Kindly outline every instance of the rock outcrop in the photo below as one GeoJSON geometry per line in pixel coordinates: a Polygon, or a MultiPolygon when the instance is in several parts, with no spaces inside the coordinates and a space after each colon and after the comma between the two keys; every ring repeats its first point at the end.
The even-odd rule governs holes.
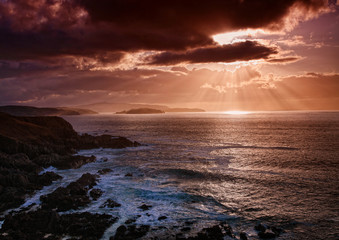
{"type": "Polygon", "coordinates": [[[91,202],[88,192],[91,189],[96,185],[97,176],[87,173],[77,180],[77,181],[71,183],[66,187],[59,187],[53,192],[47,195],[40,196],[41,204],[43,209],[55,209],[58,211],[65,211],[69,210],[74,209],[74,210],[87,205],[91,202]]]}
{"type": "Polygon", "coordinates": [[[71,124],[62,118],[58,117],[22,117],[12,116],[4,113],[0,113],[0,213],[10,208],[18,207],[24,200],[25,196],[60,178],[61,177],[49,172],[39,176],[42,169],[51,166],[62,169],[78,168],[84,164],[90,162],[95,161],[95,156],[88,157],[73,155],[79,150],[103,147],[104,148],[122,148],[139,146],[140,144],[129,140],[123,137],[114,137],[109,135],[93,136],[86,134],[80,135],[75,132],[71,124]]]}
{"type": "Polygon", "coordinates": [[[100,239],[107,228],[114,223],[118,219],[106,214],[94,214],[86,212],[82,213],[67,214],[59,215],[56,211],[42,210],[32,212],[22,213],[13,216],[9,215],[6,216],[5,221],[0,231],[1,235],[1,239],[7,240],[18,239],[62,239],[67,236],[71,236],[77,239],[100,239]]]}

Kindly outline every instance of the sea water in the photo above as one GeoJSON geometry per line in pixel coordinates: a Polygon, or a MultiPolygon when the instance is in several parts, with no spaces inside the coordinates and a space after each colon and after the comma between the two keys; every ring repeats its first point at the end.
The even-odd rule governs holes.
{"type": "Polygon", "coordinates": [[[119,221],[111,226],[102,238],[107,239],[115,233],[116,228],[128,219],[135,218],[137,224],[151,225],[151,230],[147,237],[157,236],[162,239],[174,237],[186,223],[190,223],[191,231],[187,234],[192,235],[203,228],[221,221],[227,221],[236,233],[244,231],[253,239],[259,238],[253,228],[255,224],[261,223],[282,228],[285,232],[277,239],[338,239],[339,235],[339,112],[262,112],[243,115],[232,115],[221,113],[174,113],[142,115],[121,115],[111,114],[65,117],[78,133],[101,134],[110,134],[114,136],[124,136],[144,145],[140,147],[115,150],[111,149],[98,149],[79,151],[80,155],[96,155],[97,161],[73,170],[65,170],[49,169],[64,177],[58,181],[38,192],[26,202],[25,206],[39,202],[39,197],[61,186],[65,186],[87,172],[94,173],[101,169],[109,168],[113,171],[100,177],[97,187],[103,190],[104,194],[96,201],[78,211],[85,211],[110,214],[119,217],[119,221]],[[108,209],[99,207],[109,198],[121,204],[119,208],[108,209]],[[142,204],[151,205],[150,210],[144,211],[139,208],[142,204]],[[161,221],[157,219],[162,216],[168,217],[161,221]]]}

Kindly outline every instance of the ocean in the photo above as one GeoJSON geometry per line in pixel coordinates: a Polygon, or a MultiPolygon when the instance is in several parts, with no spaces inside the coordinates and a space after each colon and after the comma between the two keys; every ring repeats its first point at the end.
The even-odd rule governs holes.
{"type": "Polygon", "coordinates": [[[109,210],[99,208],[109,197],[122,205],[118,208],[113,208],[109,213],[119,217],[119,221],[110,227],[102,239],[107,239],[114,234],[115,230],[128,219],[135,218],[137,224],[150,224],[152,231],[144,238],[175,239],[175,234],[188,224],[187,236],[193,235],[202,228],[223,221],[227,221],[237,236],[241,232],[246,232],[250,239],[259,239],[253,227],[258,223],[281,228],[285,231],[276,239],[339,239],[339,112],[262,112],[239,115],[205,112],[207,113],[180,113],[124,115],[108,114],[63,117],[71,123],[77,132],[96,135],[109,134],[116,136],[123,136],[144,145],[140,147],[115,150],[109,149],[98,149],[79,151],[79,155],[96,155],[97,161],[73,170],[60,170],[49,168],[64,178],[38,192],[25,203],[26,206],[39,201],[39,196],[50,192],[75,180],[85,172],[96,173],[99,169],[109,168],[113,171],[100,177],[97,187],[105,192],[99,199],[80,211],[85,211],[102,213],[109,210]],[[152,206],[147,212],[137,207],[143,204],[152,206]]]}

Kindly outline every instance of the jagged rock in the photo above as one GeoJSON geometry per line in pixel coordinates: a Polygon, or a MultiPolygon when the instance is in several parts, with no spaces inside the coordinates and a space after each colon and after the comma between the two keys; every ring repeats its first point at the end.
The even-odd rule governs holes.
{"type": "Polygon", "coordinates": [[[95,188],[97,189],[92,189],[90,192],[90,196],[91,196],[93,200],[97,200],[103,193],[103,191],[99,189],[95,188]]]}
{"type": "Polygon", "coordinates": [[[254,227],[257,232],[258,232],[258,236],[262,239],[273,239],[279,236],[283,231],[283,229],[275,227],[276,226],[266,226],[262,224],[259,223],[254,227]]]}
{"type": "Polygon", "coordinates": [[[165,216],[160,216],[158,219],[159,221],[167,219],[167,217],[165,216]]]}
{"type": "Polygon", "coordinates": [[[118,227],[116,233],[114,237],[110,237],[110,240],[132,240],[140,238],[146,235],[150,228],[150,226],[148,225],[142,225],[137,227],[136,225],[130,225],[127,227],[123,225],[122,225],[118,227]]]}
{"type": "Polygon", "coordinates": [[[111,199],[107,199],[105,203],[101,206],[99,207],[101,208],[106,208],[104,207],[112,208],[119,207],[122,205],[118,203],[111,199]]]}
{"type": "Polygon", "coordinates": [[[280,228],[273,226],[272,225],[271,229],[278,237],[282,232],[283,234],[284,230],[280,228]]]}
{"type": "Polygon", "coordinates": [[[266,226],[262,225],[264,224],[258,223],[260,224],[255,225],[254,229],[259,232],[265,232],[266,230],[266,226]]]}
{"type": "Polygon", "coordinates": [[[125,224],[130,224],[136,222],[136,219],[129,219],[125,221],[125,224]]]}
{"type": "Polygon", "coordinates": [[[246,233],[245,232],[241,232],[240,235],[240,240],[248,240],[248,237],[246,233]]]}
{"type": "Polygon", "coordinates": [[[50,185],[53,181],[55,181],[63,178],[59,175],[53,172],[45,172],[44,174],[40,175],[39,176],[38,180],[40,181],[38,182],[42,182],[46,185],[50,185]]]}
{"type": "Polygon", "coordinates": [[[258,236],[263,239],[272,239],[276,237],[277,237],[277,235],[269,229],[264,230],[266,231],[262,231],[258,233],[258,236]]]}
{"type": "Polygon", "coordinates": [[[60,239],[64,236],[67,235],[83,239],[99,239],[107,228],[118,219],[106,214],[92,214],[87,212],[74,214],[59,215],[57,212],[48,210],[39,210],[34,212],[20,213],[14,216],[6,215],[4,223],[0,231],[1,235],[1,239],[9,240],[12,239],[45,239],[46,234],[50,236],[48,239],[60,239]]]}
{"type": "Polygon", "coordinates": [[[77,180],[77,181],[71,183],[66,187],[59,187],[53,192],[47,195],[44,195],[40,197],[42,207],[45,209],[57,209],[57,211],[66,211],[72,209],[77,209],[81,207],[85,206],[91,202],[91,201],[87,193],[89,189],[96,185],[96,180],[97,176],[87,173],[77,180]]]}
{"type": "Polygon", "coordinates": [[[100,170],[99,169],[98,174],[102,175],[106,174],[110,172],[112,172],[112,170],[108,168],[105,168],[100,170]]]}
{"type": "Polygon", "coordinates": [[[153,206],[144,204],[138,207],[138,208],[143,210],[144,211],[148,210],[153,206]]]}
{"type": "MultiPolygon", "coordinates": [[[[221,240],[225,239],[225,235],[231,238],[236,239],[230,226],[227,224],[223,222],[218,225],[215,225],[207,228],[203,228],[200,232],[198,232],[197,236],[193,236],[185,238],[182,233],[178,235],[177,234],[176,239],[185,240],[221,240]]],[[[189,230],[191,228],[186,228],[188,229],[181,229],[181,231],[185,230],[189,230]]]]}

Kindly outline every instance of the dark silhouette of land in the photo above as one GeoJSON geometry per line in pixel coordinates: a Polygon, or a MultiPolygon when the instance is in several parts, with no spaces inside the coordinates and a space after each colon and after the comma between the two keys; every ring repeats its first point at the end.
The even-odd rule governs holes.
{"type": "Polygon", "coordinates": [[[125,111],[118,112],[115,114],[158,114],[165,113],[164,111],[156,109],[148,108],[140,108],[136,109],[132,109],[125,111]]]}
{"type": "Polygon", "coordinates": [[[129,140],[123,137],[114,137],[109,135],[93,136],[87,134],[81,135],[77,134],[71,125],[65,120],[59,117],[18,117],[9,115],[4,113],[0,113],[0,210],[0,214],[6,210],[11,208],[20,206],[24,201],[26,194],[30,194],[35,190],[40,189],[45,185],[49,185],[53,181],[61,177],[51,172],[39,175],[42,169],[51,166],[61,169],[77,168],[88,162],[95,161],[95,157],[86,157],[74,155],[79,149],[89,149],[102,147],[107,148],[122,148],[139,146],[140,144],[129,140]]]}
{"type": "Polygon", "coordinates": [[[74,108],[63,107],[51,108],[41,108],[29,106],[7,105],[9,106],[0,106],[0,112],[2,112],[16,116],[53,116],[70,115],[74,115],[93,114],[99,114],[96,112],[88,109],[74,108]]]}
{"type": "Polygon", "coordinates": [[[80,108],[89,109],[98,112],[122,112],[127,110],[125,109],[142,109],[147,108],[161,110],[165,112],[205,112],[205,110],[197,108],[171,108],[167,106],[163,105],[149,104],[143,104],[123,103],[112,103],[104,102],[102,103],[97,103],[86,105],[77,106],[75,107],[80,108]]]}

